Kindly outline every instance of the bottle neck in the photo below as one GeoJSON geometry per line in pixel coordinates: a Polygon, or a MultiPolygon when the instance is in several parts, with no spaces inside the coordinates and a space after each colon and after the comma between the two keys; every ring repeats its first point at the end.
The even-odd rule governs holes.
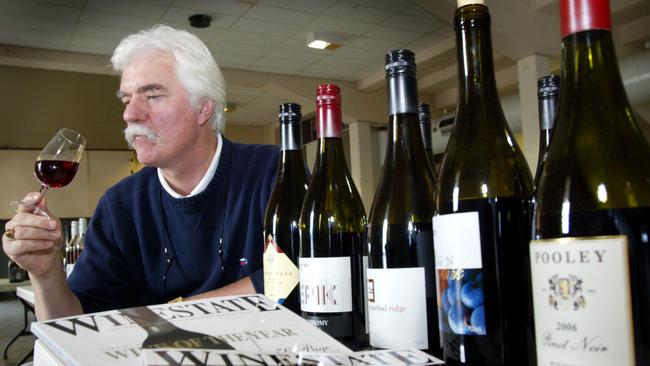
{"type": "Polygon", "coordinates": [[[282,151],[291,150],[300,150],[301,146],[301,125],[298,121],[298,123],[280,123],[280,143],[282,151]]]}
{"type": "Polygon", "coordinates": [[[470,5],[457,9],[455,18],[456,40],[459,82],[459,97],[458,104],[474,106],[478,103],[499,103],[494,73],[490,28],[490,16],[485,6],[479,5],[470,5]]]}
{"type": "Polygon", "coordinates": [[[558,99],[557,95],[551,95],[538,99],[538,107],[540,130],[543,131],[552,130],[555,122],[556,113],[557,109],[558,99]]]}
{"type": "Polygon", "coordinates": [[[420,129],[424,146],[424,148],[428,150],[432,149],[431,125],[430,122],[420,122],[420,129]]]}
{"type": "Polygon", "coordinates": [[[319,100],[317,104],[316,133],[318,138],[340,138],[342,134],[342,113],[340,104],[333,101],[334,97],[332,96],[324,95],[318,97],[324,100],[319,100]]]}
{"type": "MultiPolygon", "coordinates": [[[[561,81],[562,89],[559,102],[561,115],[564,111],[569,111],[576,105],[590,105],[603,107],[610,106],[624,106],[629,110],[629,105],[620,74],[611,34],[609,30],[591,30],[574,33],[563,39],[561,71],[561,81]]],[[[608,118],[600,118],[589,123],[606,122],[608,118]]]]}
{"type": "Polygon", "coordinates": [[[319,138],[317,146],[318,152],[315,164],[314,175],[318,169],[340,169],[348,171],[345,159],[342,139],[334,137],[327,137],[323,138],[319,138]]]}
{"type": "Polygon", "coordinates": [[[387,77],[388,106],[389,116],[392,116],[396,114],[410,114],[412,113],[418,115],[418,105],[417,82],[415,74],[409,73],[404,73],[393,76],[387,77]]]}

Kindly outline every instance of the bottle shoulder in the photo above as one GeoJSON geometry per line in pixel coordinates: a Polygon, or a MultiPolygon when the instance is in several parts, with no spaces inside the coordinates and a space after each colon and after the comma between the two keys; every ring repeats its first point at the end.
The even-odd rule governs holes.
{"type": "MultiPolygon", "coordinates": [[[[563,205],[569,202],[573,210],[586,211],[605,209],[637,207],[650,207],[650,148],[644,138],[630,130],[626,132],[614,129],[590,129],[583,131],[576,127],[572,129],[567,126],[555,132],[554,140],[551,144],[540,180],[537,198],[539,210],[543,212],[561,211],[563,205]]],[[[558,121],[560,125],[571,125],[570,121],[558,121]]],[[[620,128],[626,121],[617,122],[620,128]]]]}
{"type": "Polygon", "coordinates": [[[479,131],[472,136],[462,136],[450,141],[439,173],[436,196],[438,200],[447,201],[454,199],[465,199],[495,197],[531,197],[533,193],[532,177],[527,163],[513,135],[509,129],[503,129],[499,135],[493,134],[481,135],[479,131]]]}
{"type": "Polygon", "coordinates": [[[434,191],[435,187],[435,180],[430,171],[423,169],[407,169],[399,171],[392,171],[385,166],[374,196],[369,218],[370,224],[386,221],[393,223],[419,222],[430,221],[435,211],[434,191]]]}

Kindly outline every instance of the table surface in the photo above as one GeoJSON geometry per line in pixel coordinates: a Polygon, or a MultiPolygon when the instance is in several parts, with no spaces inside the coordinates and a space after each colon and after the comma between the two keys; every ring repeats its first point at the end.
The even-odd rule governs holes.
{"type": "Polygon", "coordinates": [[[33,306],[34,304],[34,294],[33,289],[31,285],[27,285],[23,286],[18,286],[16,289],[16,296],[24,300],[33,306]]]}
{"type": "Polygon", "coordinates": [[[0,278],[0,292],[15,292],[17,287],[20,286],[30,286],[32,282],[28,281],[10,283],[8,278],[0,278]]]}

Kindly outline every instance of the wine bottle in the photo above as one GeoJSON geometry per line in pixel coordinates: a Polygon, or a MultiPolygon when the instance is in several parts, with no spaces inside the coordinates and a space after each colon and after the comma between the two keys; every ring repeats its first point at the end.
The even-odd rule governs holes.
{"type": "Polygon", "coordinates": [[[147,332],[147,336],[142,344],[141,348],[189,348],[212,349],[223,349],[230,350],[234,348],[222,340],[214,336],[186,330],[178,327],[154,312],[145,306],[117,310],[123,315],[131,320],[147,332]]]}
{"type": "Polygon", "coordinates": [[[300,217],[300,232],[301,242],[299,263],[301,312],[303,317],[352,349],[358,350],[368,346],[366,299],[367,239],[367,221],[362,202],[345,161],[341,136],[342,132],[342,122],[340,88],[333,84],[318,85],[316,107],[317,157],[303,204],[300,217]]]}
{"type": "Polygon", "coordinates": [[[549,146],[557,112],[558,100],[560,89],[560,77],[557,75],[548,75],[541,77],[538,81],[538,107],[540,130],[540,136],[538,162],[534,181],[537,188],[540,176],[546,159],[547,150],[549,146]]]}
{"type": "MultiPolygon", "coordinates": [[[[435,208],[434,197],[435,179],[425,151],[421,130],[422,118],[418,123],[418,104],[415,56],[411,51],[402,49],[389,52],[386,56],[386,76],[388,83],[388,100],[389,118],[386,154],[382,173],[373,202],[368,225],[368,309],[371,346],[377,348],[415,348],[427,350],[437,356],[441,356],[436,302],[432,223],[435,208]]],[[[428,127],[423,130],[431,133],[428,127]]]]}
{"type": "Polygon", "coordinates": [[[79,238],[79,223],[77,220],[73,220],[70,224],[71,231],[70,240],[66,243],[65,247],[66,253],[66,263],[65,270],[66,276],[69,276],[72,272],[74,268],[74,265],[76,261],[75,249],[75,244],[79,238]]]}
{"type": "Polygon", "coordinates": [[[482,0],[459,0],[454,20],[459,73],[458,98],[455,122],[440,172],[436,194],[436,215],[433,220],[440,325],[444,359],[448,365],[528,365],[530,357],[534,358],[532,347],[532,305],[528,270],[531,206],[533,183],[529,168],[505,119],[498,95],[495,81],[490,32],[490,13],[482,0]]]}
{"type": "Polygon", "coordinates": [[[25,271],[14,261],[9,259],[8,264],[8,279],[10,283],[21,282],[27,280],[26,275],[26,271],[25,271]]]}
{"type": "Polygon", "coordinates": [[[538,366],[565,364],[598,366],[603,365],[650,366],[650,231],[650,148],[641,133],[629,104],[619,71],[612,37],[610,8],[608,0],[560,0],[562,42],[561,87],[557,119],[536,197],[533,234],[530,250],[538,366]]]}
{"type": "Polygon", "coordinates": [[[433,152],[432,146],[431,129],[431,115],[430,108],[429,104],[425,103],[420,103],[418,106],[418,111],[420,126],[421,133],[427,159],[429,163],[435,179],[437,176],[437,171],[435,158],[433,152]]]}
{"type": "Polygon", "coordinates": [[[301,105],[293,103],[281,104],[279,113],[281,156],[279,161],[276,182],[266,209],[264,223],[264,231],[265,243],[263,256],[264,286],[265,295],[295,312],[300,313],[299,280],[298,258],[300,247],[300,233],[299,226],[300,212],[308,184],[308,175],[301,147],[301,105]]]}

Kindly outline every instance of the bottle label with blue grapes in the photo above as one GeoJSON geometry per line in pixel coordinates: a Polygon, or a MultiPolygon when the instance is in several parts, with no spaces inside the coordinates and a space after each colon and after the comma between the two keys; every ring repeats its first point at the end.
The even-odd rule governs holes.
{"type": "Polygon", "coordinates": [[[438,298],[440,331],[460,335],[486,335],[486,318],[484,302],[483,270],[478,212],[464,212],[437,216],[433,217],[434,242],[436,266],[436,281],[438,298]]]}
{"type": "Polygon", "coordinates": [[[635,366],[630,286],[628,260],[628,245],[626,236],[607,236],[601,237],[563,238],[531,241],[530,252],[537,355],[538,366],[564,365],[591,366],[612,365],[635,366]]]}

